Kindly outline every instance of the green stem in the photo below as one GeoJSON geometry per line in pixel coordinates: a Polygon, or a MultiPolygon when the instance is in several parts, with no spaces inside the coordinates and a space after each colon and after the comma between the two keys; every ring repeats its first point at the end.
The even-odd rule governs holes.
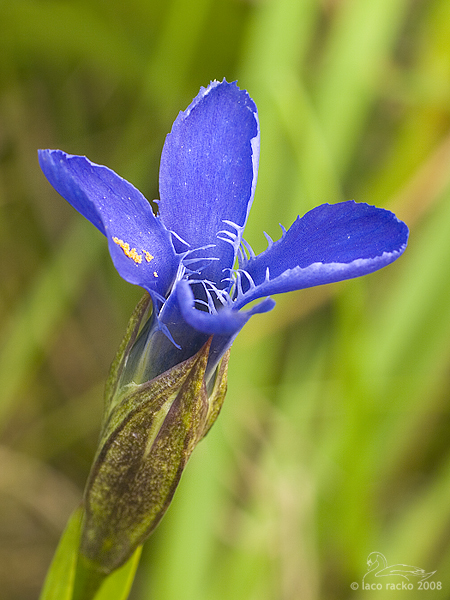
{"type": "Polygon", "coordinates": [[[105,579],[108,576],[96,569],[91,561],[80,554],[78,558],[73,594],[73,600],[93,600],[105,579]]]}

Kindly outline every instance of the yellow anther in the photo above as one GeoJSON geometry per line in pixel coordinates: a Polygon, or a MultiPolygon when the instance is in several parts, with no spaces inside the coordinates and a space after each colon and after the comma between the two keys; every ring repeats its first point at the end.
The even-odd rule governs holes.
{"type": "Polygon", "coordinates": [[[158,275],[156,271],[155,270],[153,273],[154,277],[156,277],[157,279],[158,275]]]}
{"type": "Polygon", "coordinates": [[[140,264],[142,261],[142,256],[137,252],[136,248],[130,248],[130,245],[117,237],[112,237],[113,241],[122,249],[124,253],[127,257],[132,259],[136,264],[140,264]]]}
{"type": "Polygon", "coordinates": [[[155,257],[148,252],[149,251],[144,250],[143,251],[144,255],[147,262],[149,262],[155,257]]]}

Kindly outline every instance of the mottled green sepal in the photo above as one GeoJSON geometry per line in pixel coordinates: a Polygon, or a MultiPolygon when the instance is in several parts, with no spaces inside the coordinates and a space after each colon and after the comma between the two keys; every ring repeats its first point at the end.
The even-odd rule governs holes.
{"type": "Polygon", "coordinates": [[[208,411],[204,431],[202,437],[206,436],[209,431],[216,420],[221,410],[227,391],[227,379],[230,350],[228,350],[223,357],[217,369],[217,370],[212,391],[208,397],[208,411]]]}
{"type": "Polygon", "coordinates": [[[210,343],[208,342],[196,355],[142,386],[130,386],[129,391],[114,408],[105,425],[100,447],[89,478],[85,495],[85,514],[81,542],[81,553],[96,565],[99,571],[109,573],[124,563],[154,529],[167,509],[191,452],[204,434],[208,412],[208,399],[204,377],[207,364],[210,343]]]}

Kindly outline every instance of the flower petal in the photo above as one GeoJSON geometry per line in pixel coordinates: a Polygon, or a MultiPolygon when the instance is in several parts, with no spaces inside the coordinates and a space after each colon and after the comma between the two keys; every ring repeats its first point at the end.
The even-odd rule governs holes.
{"type": "Polygon", "coordinates": [[[297,219],[287,232],[276,242],[255,258],[251,258],[242,266],[247,276],[241,278],[243,289],[235,304],[240,307],[257,298],[352,278],[370,273],[387,265],[397,259],[405,250],[408,237],[408,227],[391,212],[365,204],[349,201],[332,205],[326,204],[316,207],[301,218],[297,219]]]}
{"type": "Polygon", "coordinates": [[[241,328],[253,314],[270,310],[276,304],[269,298],[261,302],[251,310],[238,312],[226,307],[221,308],[215,315],[195,309],[195,301],[191,286],[186,280],[178,280],[158,315],[154,313],[143,329],[129,356],[127,366],[128,372],[133,374],[134,381],[138,383],[152,379],[195,354],[205,344],[209,337],[213,335],[208,361],[207,378],[211,375],[223,355],[230,346],[241,328]]]}
{"type": "MultiPolygon", "coordinates": [[[[201,255],[213,259],[201,272],[204,278],[218,283],[230,273],[223,273],[223,269],[232,268],[255,190],[259,155],[259,130],[256,107],[246,91],[239,90],[235,83],[224,82],[216,81],[203,88],[187,109],[179,114],[165,142],[161,158],[160,175],[160,216],[165,226],[173,231],[193,249],[204,247],[211,244],[216,246],[203,251],[201,255]]],[[[228,281],[220,287],[229,286],[228,281]]]]}
{"type": "Polygon", "coordinates": [[[177,297],[182,314],[186,322],[196,330],[208,334],[212,334],[222,336],[233,336],[238,333],[252,315],[269,311],[275,306],[275,302],[271,299],[267,298],[255,306],[251,309],[244,311],[239,311],[234,308],[234,304],[222,307],[214,314],[209,312],[198,310],[194,307],[195,302],[193,293],[190,286],[186,280],[182,280],[178,282],[176,287],[177,297]]]}
{"type": "Polygon", "coordinates": [[[108,168],[91,162],[86,157],[69,155],[59,150],[39,150],[39,159],[42,170],[53,187],[75,208],[90,221],[107,237],[111,256],[115,266],[121,276],[129,282],[141,286],[148,291],[165,295],[170,288],[176,275],[179,261],[175,254],[170,234],[158,218],[154,216],[150,204],[136,188],[108,168]]]}

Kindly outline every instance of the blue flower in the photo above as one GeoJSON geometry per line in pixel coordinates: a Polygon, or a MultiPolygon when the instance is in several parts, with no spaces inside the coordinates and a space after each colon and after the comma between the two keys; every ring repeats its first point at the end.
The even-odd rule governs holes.
{"type": "Polygon", "coordinates": [[[107,168],[58,150],[39,151],[41,168],[55,189],[106,236],[114,265],[124,279],[143,288],[149,293],[138,305],[113,365],[106,389],[104,414],[100,445],[86,486],[79,559],[99,579],[123,564],[154,529],[168,507],[189,456],[217,418],[226,394],[228,350],[239,331],[252,315],[273,309],[271,295],[342,280],[370,273],[396,260],[406,248],[409,230],[392,212],[353,202],[320,205],[299,219],[274,242],[268,237],[268,248],[257,257],[242,237],[255,191],[259,156],[259,129],[256,105],[245,91],[225,81],[203,88],[185,112],[180,112],[166,140],[161,157],[159,214],[155,215],[149,203],[136,188],[107,168]]]}
{"type": "Polygon", "coordinates": [[[271,295],[361,276],[382,268],[397,259],[407,247],[408,229],[392,212],[352,201],[318,206],[294,222],[278,241],[269,240],[268,248],[257,257],[242,237],[256,187],[260,141],[257,108],[247,92],[223,80],[203,88],[187,109],[179,114],[165,142],[161,158],[159,214],[155,216],[149,203],[137,189],[106,167],[92,163],[86,157],[69,155],[59,150],[39,151],[40,166],[52,186],[106,236],[114,265],[124,279],[145,289],[151,296],[154,310],[129,356],[129,377],[138,382],[147,381],[194,355],[212,335],[208,371],[210,375],[239,332],[252,315],[271,310],[275,304],[271,295]],[[244,307],[255,300],[260,300],[249,309],[244,307]]]}

